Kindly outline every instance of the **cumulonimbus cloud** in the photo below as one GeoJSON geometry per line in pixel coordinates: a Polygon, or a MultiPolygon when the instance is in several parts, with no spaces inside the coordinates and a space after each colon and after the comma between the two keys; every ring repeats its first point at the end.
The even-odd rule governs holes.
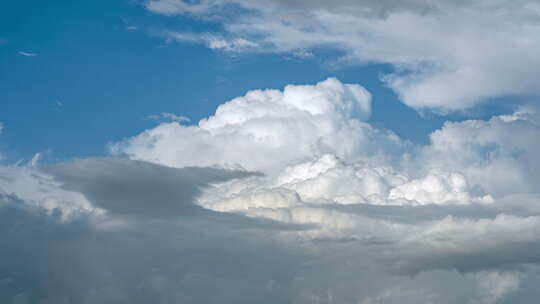
{"type": "Polygon", "coordinates": [[[256,90],[222,104],[213,115],[192,125],[167,122],[109,146],[117,157],[75,160],[44,166],[35,161],[28,164],[0,165],[0,239],[4,240],[0,256],[0,300],[7,302],[64,302],[71,298],[82,303],[215,302],[235,303],[256,301],[305,303],[324,302],[478,303],[519,302],[535,293],[540,247],[540,215],[537,170],[540,160],[538,148],[539,114],[532,108],[523,108],[510,115],[495,116],[486,121],[474,120],[448,123],[432,134],[428,145],[413,145],[386,130],[369,124],[371,95],[359,85],[329,79],[314,85],[290,85],[281,90],[256,90]]]}

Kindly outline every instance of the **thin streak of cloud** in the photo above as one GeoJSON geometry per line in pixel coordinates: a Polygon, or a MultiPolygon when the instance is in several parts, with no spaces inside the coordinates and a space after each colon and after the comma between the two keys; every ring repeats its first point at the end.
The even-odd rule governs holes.
{"type": "Polygon", "coordinates": [[[18,51],[17,54],[28,57],[34,57],[39,55],[38,53],[34,53],[21,51],[18,51]]]}
{"type": "Polygon", "coordinates": [[[177,122],[188,122],[192,121],[188,118],[189,117],[178,115],[171,113],[164,112],[156,115],[150,115],[145,118],[151,119],[157,121],[165,120],[177,122]]]}

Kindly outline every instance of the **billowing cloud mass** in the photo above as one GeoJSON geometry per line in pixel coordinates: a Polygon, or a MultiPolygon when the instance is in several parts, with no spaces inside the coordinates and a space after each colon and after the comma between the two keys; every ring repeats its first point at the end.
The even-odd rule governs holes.
{"type": "Polygon", "coordinates": [[[133,158],[178,167],[193,165],[206,166],[218,165],[243,168],[249,170],[270,170],[291,162],[310,159],[315,154],[332,153],[347,159],[358,157],[378,157],[384,149],[401,149],[403,145],[400,139],[391,132],[375,129],[365,122],[371,114],[371,96],[362,86],[342,83],[336,79],[331,78],[312,86],[288,85],[283,91],[275,90],[254,90],[241,97],[236,98],[218,107],[214,116],[202,120],[195,126],[185,126],[174,123],[162,124],[135,137],[109,147],[114,154],[123,153],[133,158]]]}
{"type": "Polygon", "coordinates": [[[431,134],[430,143],[420,146],[403,140],[391,132],[369,124],[372,96],[359,84],[346,84],[331,78],[313,85],[290,85],[281,90],[256,90],[221,104],[213,115],[192,125],[170,121],[108,146],[114,157],[70,160],[59,164],[40,165],[36,160],[27,164],[0,166],[0,240],[0,302],[14,303],[354,303],[521,303],[537,297],[540,280],[540,200],[538,171],[540,167],[539,114],[532,106],[486,120],[472,120],[448,123],[431,134]]]}
{"type": "Polygon", "coordinates": [[[185,33],[165,29],[162,35],[169,39],[205,43],[209,48],[235,52],[272,52],[292,54],[304,54],[322,47],[335,49],[344,53],[343,59],[348,62],[361,63],[390,63],[396,70],[392,73],[384,76],[382,80],[397,92],[402,100],[408,105],[418,109],[430,109],[442,112],[462,110],[484,102],[490,98],[511,95],[538,95],[538,77],[536,72],[540,67],[540,57],[537,53],[540,45],[540,4],[535,0],[502,1],[485,0],[475,1],[436,1],[418,0],[396,1],[350,1],[274,0],[270,1],[248,0],[208,0],[196,1],[174,0],[148,0],[145,8],[154,13],[169,16],[183,15],[222,25],[223,31],[212,33],[185,33]]]}

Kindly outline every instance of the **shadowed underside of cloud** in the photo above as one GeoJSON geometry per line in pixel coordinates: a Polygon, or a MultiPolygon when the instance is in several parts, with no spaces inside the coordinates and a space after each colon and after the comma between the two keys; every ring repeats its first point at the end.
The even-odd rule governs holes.
{"type": "Polygon", "coordinates": [[[382,77],[383,81],[397,92],[404,103],[417,109],[429,109],[441,112],[456,111],[469,108],[495,97],[513,95],[539,95],[536,71],[540,66],[540,58],[537,53],[540,46],[540,6],[535,0],[504,1],[483,0],[479,1],[432,1],[418,0],[396,1],[359,1],[341,0],[337,1],[283,0],[262,1],[256,0],[210,0],[196,1],[174,0],[148,0],[145,8],[154,13],[169,16],[183,15],[221,24],[224,30],[216,33],[180,33],[165,29],[163,35],[168,39],[203,43],[213,49],[231,52],[271,52],[295,54],[322,47],[340,50],[345,53],[344,60],[348,62],[365,63],[389,63],[396,69],[393,73],[382,77]]]}
{"type": "Polygon", "coordinates": [[[96,206],[104,209],[115,215],[158,217],[174,217],[191,215],[204,210],[193,203],[196,196],[200,194],[202,189],[212,183],[222,182],[230,179],[246,177],[251,174],[246,172],[236,172],[219,169],[190,167],[179,169],[171,168],[144,162],[121,159],[103,158],[99,159],[80,159],[56,165],[47,166],[43,168],[44,171],[54,176],[56,180],[62,183],[64,189],[81,193],[96,206]]]}
{"type": "Polygon", "coordinates": [[[14,198],[3,198],[0,204],[0,237],[2,244],[0,255],[0,302],[5,303],[173,303],[181,302],[200,303],[218,302],[233,303],[240,301],[265,301],[263,295],[273,298],[266,303],[288,300],[287,282],[291,281],[298,270],[299,255],[292,250],[283,248],[254,234],[236,232],[220,218],[207,219],[193,214],[180,221],[130,221],[129,225],[120,226],[106,225],[87,215],[65,222],[47,214],[38,208],[28,206],[14,198]],[[274,281],[280,283],[281,292],[271,291],[266,287],[274,281]]]}

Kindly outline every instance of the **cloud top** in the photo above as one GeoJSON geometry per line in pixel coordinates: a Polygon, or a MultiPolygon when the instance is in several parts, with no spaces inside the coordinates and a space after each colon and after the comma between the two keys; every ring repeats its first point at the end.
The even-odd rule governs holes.
{"type": "Polygon", "coordinates": [[[382,148],[400,148],[400,140],[389,132],[380,132],[364,122],[371,115],[371,95],[361,85],[345,84],[334,78],[330,78],[315,85],[288,85],[282,90],[255,90],[220,105],[214,115],[202,120],[196,126],[183,126],[176,123],[165,123],[134,137],[109,146],[113,154],[125,154],[133,158],[178,167],[193,165],[202,166],[217,165],[242,168],[255,171],[266,171],[294,161],[310,158],[314,155],[330,152],[342,157],[351,158],[363,152],[373,155],[382,148]],[[372,140],[381,142],[374,145],[367,143],[372,140]]]}

